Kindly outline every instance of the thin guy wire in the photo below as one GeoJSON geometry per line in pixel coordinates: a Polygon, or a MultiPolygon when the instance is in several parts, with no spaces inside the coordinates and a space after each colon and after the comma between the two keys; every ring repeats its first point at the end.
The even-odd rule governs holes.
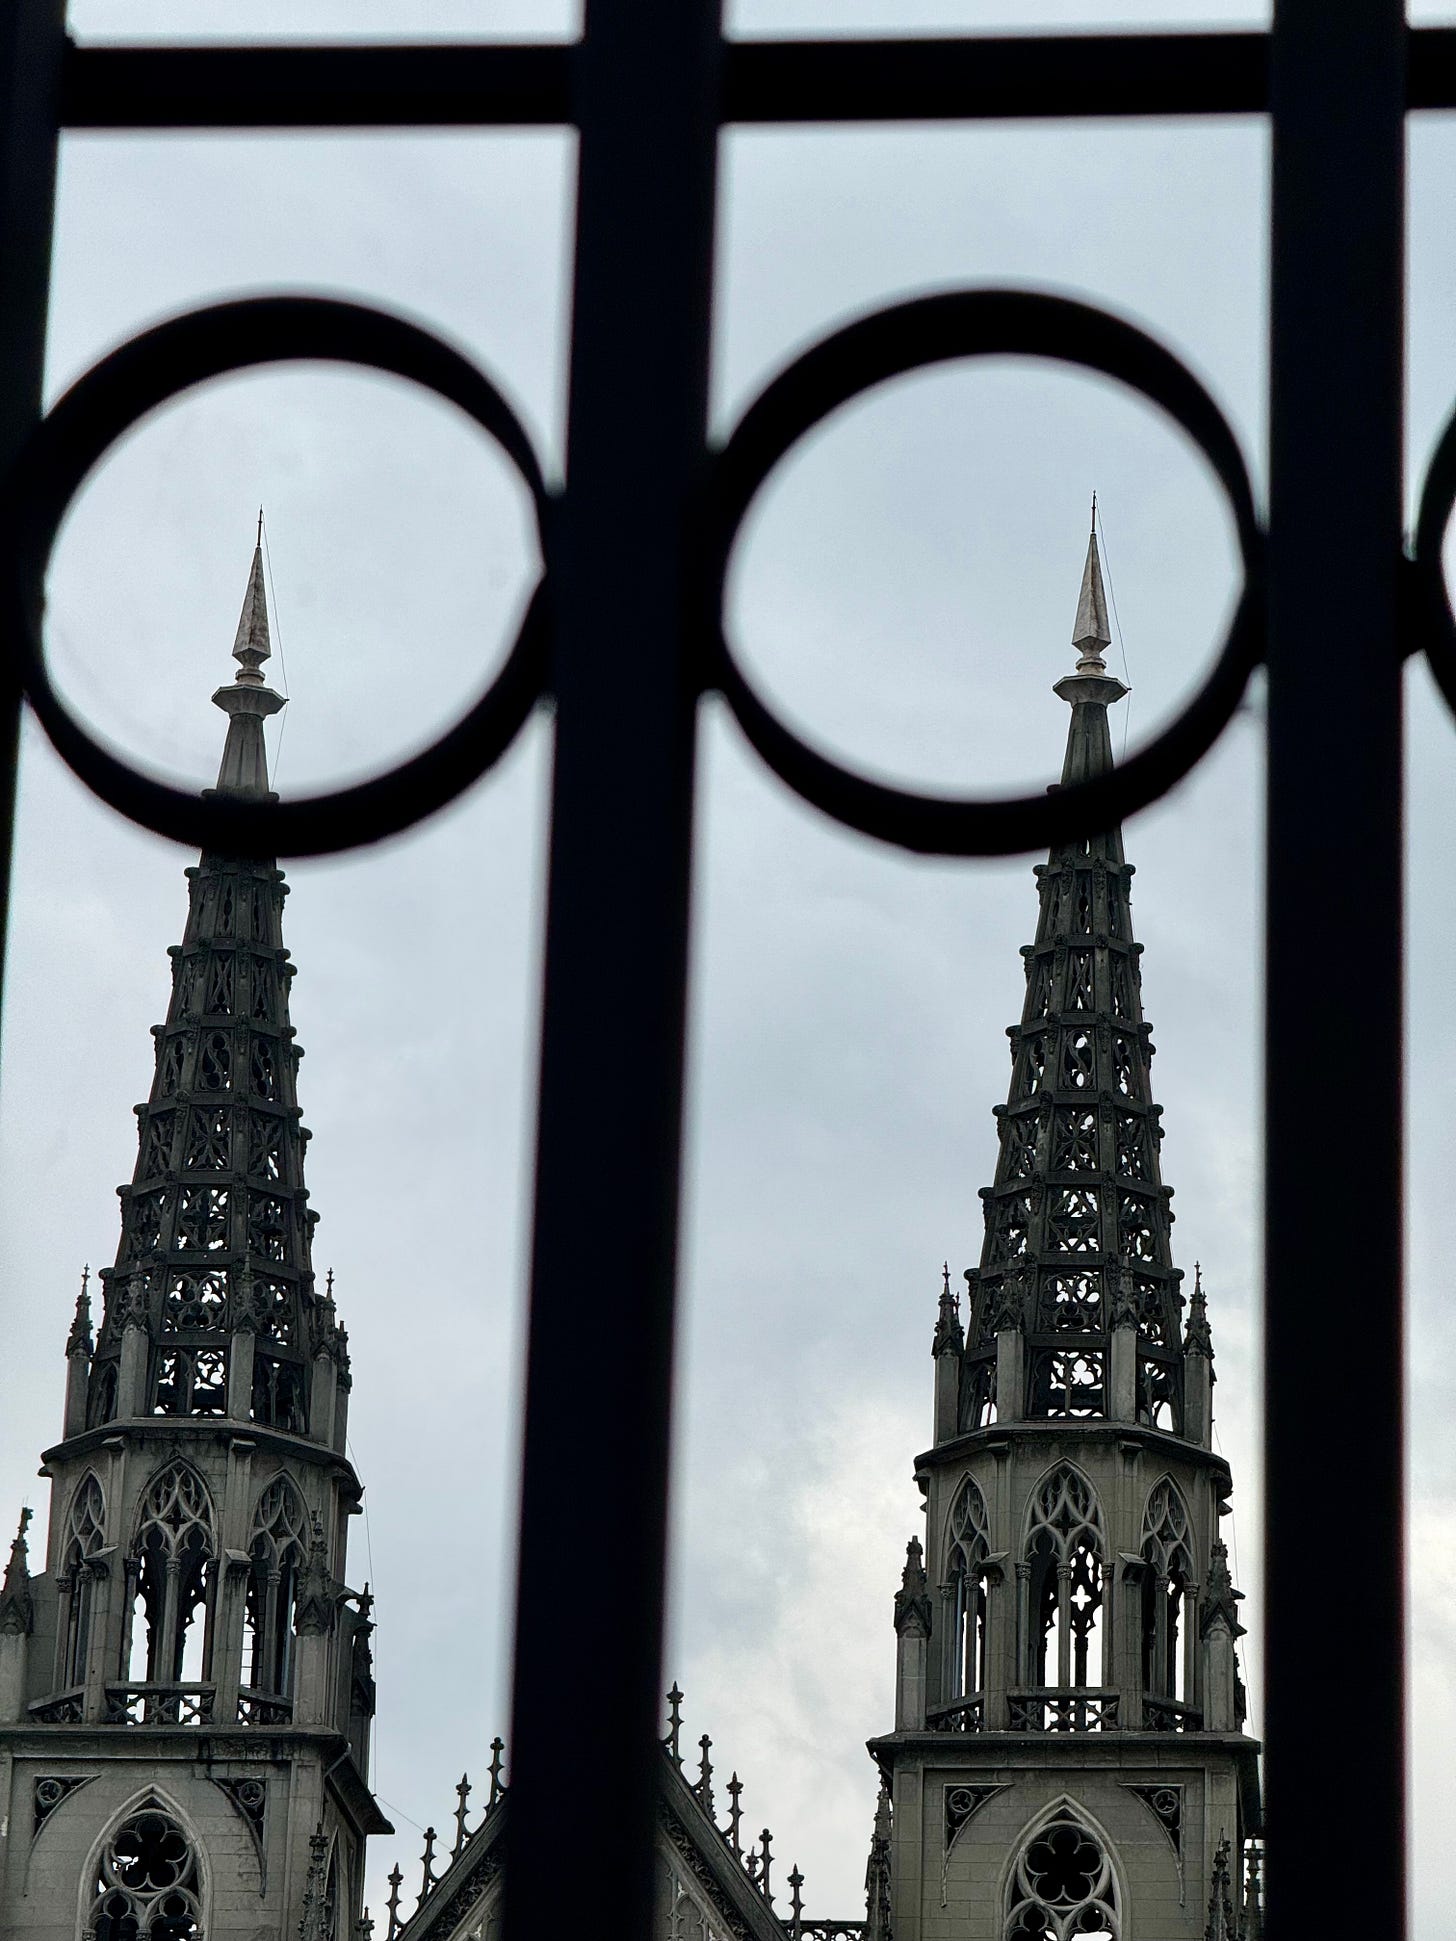
{"type": "MultiPolygon", "coordinates": [[[[290,698],[283,639],[275,586],[271,565],[271,551],[265,517],[260,506],[260,530],[271,612],[272,630],[277,639],[279,665],[285,698],[290,698]]],[[[284,710],[274,751],[273,764],[273,779],[276,784],[281,760],[281,751],[288,718],[287,710],[284,710]]]]}
{"type": "Polygon", "coordinates": [[[406,1820],[409,1825],[422,1835],[428,1830],[394,1802],[386,1798],[375,1789],[375,1797],[393,1813],[406,1820]]]}
{"type": "Polygon", "coordinates": [[[1113,576],[1105,536],[1105,528],[1100,507],[1094,500],[1096,528],[1100,538],[1108,592],[1118,639],[1118,644],[1124,667],[1124,676],[1129,692],[1127,697],[1128,705],[1123,717],[1124,730],[1122,760],[1126,757],[1132,707],[1132,685],[1124,638],[1116,603],[1113,576]]]}

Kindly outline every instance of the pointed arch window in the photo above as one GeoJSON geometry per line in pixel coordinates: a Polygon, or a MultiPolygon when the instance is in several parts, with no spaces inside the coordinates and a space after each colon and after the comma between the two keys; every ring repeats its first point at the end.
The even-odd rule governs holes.
{"type": "Polygon", "coordinates": [[[304,1557],[308,1519],[300,1494],[289,1476],[279,1475],[268,1485],[258,1503],[250,1545],[243,1662],[247,1684],[253,1692],[273,1697],[287,1696],[291,1689],[298,1580],[304,1557]]]}
{"type": "Polygon", "coordinates": [[[989,1523],[984,1498],[974,1479],[966,1477],[952,1507],[950,1523],[949,1576],[953,1594],[952,1657],[949,1697],[954,1700],[986,1691],[987,1603],[985,1569],[990,1550],[989,1523]]]}
{"type": "Polygon", "coordinates": [[[89,1941],[202,1941],[201,1873],[196,1848],[178,1821],[155,1800],[128,1814],[107,1840],[99,1857],[86,1932],[89,1941]]]}
{"type": "Polygon", "coordinates": [[[1122,1930],[1116,1877],[1104,1841],[1069,1808],[1056,1812],[1024,1844],[1015,1861],[1007,1889],[1004,1941],[1121,1941],[1122,1930]]]}
{"type": "Polygon", "coordinates": [[[91,1561],[104,1546],[105,1506],[103,1490],[94,1472],[88,1472],[74,1494],[68,1516],[59,1587],[63,1613],[60,1634],[59,1688],[68,1689],[85,1683],[91,1635],[96,1574],[91,1561]]]}
{"type": "Polygon", "coordinates": [[[210,1502],[200,1476],[186,1463],[174,1462],[155,1476],[144,1499],[128,1571],[130,1596],[124,1657],[130,1679],[140,1675],[149,1683],[173,1684],[207,1678],[215,1588],[217,1549],[210,1502]]]}
{"type": "Polygon", "coordinates": [[[1064,1463],[1043,1480],[1031,1506],[1022,1575],[1025,1584],[1023,1676],[1035,1687],[1076,1688],[1102,1684],[1105,1547],[1100,1512],[1091,1483],[1073,1466],[1064,1463]]]}
{"type": "Polygon", "coordinates": [[[1179,1715],[1169,1706],[1181,1706],[1190,1696],[1188,1651],[1193,1583],[1190,1521],[1186,1505],[1172,1478],[1164,1477],[1151,1490],[1144,1515],[1141,1554],[1143,1562],[1141,1629],[1145,1724],[1152,1728],[1175,1726],[1179,1715]]]}

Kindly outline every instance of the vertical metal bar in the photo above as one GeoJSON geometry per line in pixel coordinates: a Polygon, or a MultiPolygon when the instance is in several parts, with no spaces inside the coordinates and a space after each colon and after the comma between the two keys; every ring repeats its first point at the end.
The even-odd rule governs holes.
{"type": "MultiPolygon", "coordinates": [[[[0,477],[4,474],[38,416],[41,406],[56,168],[60,66],[64,43],[65,0],[11,0],[0,8],[0,477]]],[[[4,978],[21,698],[11,649],[0,641],[0,992],[4,978]]]]}
{"type": "Polygon", "coordinates": [[[554,544],[556,721],[504,1934],[521,1941],[558,1923],[565,1866],[572,1928],[607,1941],[638,1941],[650,1931],[679,1176],[696,682],[683,628],[685,529],[705,450],[720,42],[717,0],[590,0],[576,71],[580,146],[566,491],[554,544]]]}
{"type": "Polygon", "coordinates": [[[1403,0],[1276,0],[1272,54],[1273,176],[1266,1117],[1267,1804],[1271,1837],[1270,1934],[1303,1933],[1312,1919],[1303,1859],[1329,1841],[1328,1776],[1348,1766],[1351,1706],[1358,1691],[1362,1839],[1358,1866],[1340,1869],[1340,1892],[1322,1899],[1317,1926],[1331,1938],[1405,1933],[1403,1702],[1402,1289],[1402,702],[1396,597],[1401,545],[1404,97],[1403,0]],[[1358,1568],[1363,1589],[1359,1638],[1320,1585],[1341,1568],[1358,1568]],[[1340,1422],[1358,1424],[1358,1449],[1340,1447],[1340,1422]]]}

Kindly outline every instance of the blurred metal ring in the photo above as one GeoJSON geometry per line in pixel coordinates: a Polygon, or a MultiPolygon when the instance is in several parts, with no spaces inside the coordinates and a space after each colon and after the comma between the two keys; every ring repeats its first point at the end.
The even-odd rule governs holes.
{"type": "Polygon", "coordinates": [[[832,818],[865,834],[929,855],[992,855],[1023,851],[1106,828],[1165,793],[1207,752],[1231,717],[1263,652],[1263,536],[1238,441],[1208,392],[1179,359],[1143,331],[1093,307],[1052,294],[985,289],[935,295],[900,303],[859,319],[815,345],[776,377],[747,410],[722,451],[709,480],[704,520],[703,629],[711,659],[704,682],[722,692],[755,750],[783,782],[832,818]],[[897,375],[946,360],[1011,354],[1053,360],[1112,377],[1160,407],[1200,449],[1224,488],[1237,528],[1245,582],[1223,646],[1205,683],[1180,714],[1151,743],[1110,774],[1041,795],[997,799],[953,799],[910,792],[857,774],[806,745],[760,698],[728,645],[723,620],[725,572],[743,517],[763,481],[799,438],[839,406],[897,375]]]}
{"type": "Polygon", "coordinates": [[[59,526],[77,490],[115,440],[161,404],[210,378],[281,361],[324,361],[368,368],[410,380],[455,405],[501,447],[530,492],[544,561],[549,496],[533,446],[518,417],[493,382],[457,351],[410,320],[341,300],[308,296],[271,296],[220,303],[168,320],[119,346],[81,377],[40,420],[5,487],[11,570],[0,583],[8,634],[24,692],[57,752],[93,792],[130,819],[168,838],[233,854],[302,855],[342,852],[399,833],[452,800],[494,764],[515,736],[544,689],[548,630],[545,573],[536,584],[507,660],[485,693],[432,744],[385,773],[325,794],[288,802],[249,802],[187,792],[149,778],[101,744],[58,697],[44,658],[44,582],[59,526]]]}

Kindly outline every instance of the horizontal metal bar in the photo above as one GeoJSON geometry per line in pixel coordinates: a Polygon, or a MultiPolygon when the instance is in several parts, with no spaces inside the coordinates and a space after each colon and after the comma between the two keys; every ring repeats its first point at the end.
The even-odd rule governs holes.
{"type": "Polygon", "coordinates": [[[986,119],[1256,113],[1268,107],[1267,36],[1256,33],[970,37],[738,43],[731,50],[727,67],[726,110],[729,121],[751,124],[804,122],[986,119]]]}
{"type": "MultiPolygon", "coordinates": [[[[1261,113],[1268,108],[1268,37],[1247,33],[739,42],[726,47],[725,122],[736,124],[1227,115],[1261,113]]],[[[573,124],[573,43],[514,45],[69,47],[64,70],[63,124],[68,130],[541,126],[573,124]]],[[[1409,108],[1456,108],[1456,28],[1424,28],[1410,34],[1409,108]]]]}
{"type": "Polygon", "coordinates": [[[68,130],[378,128],[559,125],[572,123],[571,74],[571,43],[518,45],[202,46],[69,46],[64,66],[62,124],[68,130]]]}

